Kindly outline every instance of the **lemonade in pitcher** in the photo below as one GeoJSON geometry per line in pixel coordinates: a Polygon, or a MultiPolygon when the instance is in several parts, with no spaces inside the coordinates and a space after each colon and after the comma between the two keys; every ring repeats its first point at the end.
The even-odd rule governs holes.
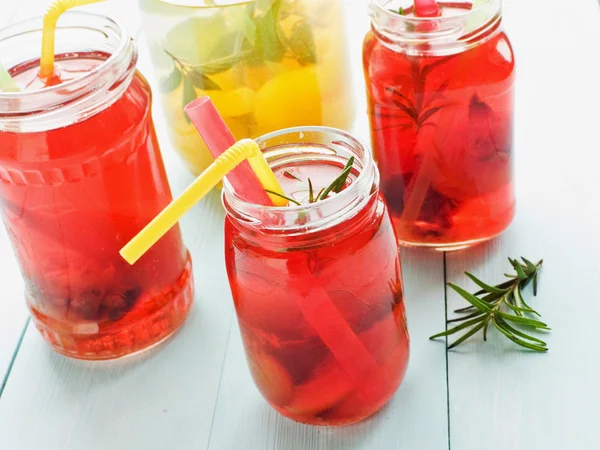
{"type": "Polygon", "coordinates": [[[275,130],[292,126],[321,125],[347,129],[353,125],[354,113],[344,28],[344,13],[341,0],[140,0],[144,26],[159,80],[161,98],[169,125],[172,142],[194,173],[199,173],[213,161],[212,156],[183,111],[183,107],[196,98],[206,95],[210,97],[236,138],[256,137],[275,130]]]}

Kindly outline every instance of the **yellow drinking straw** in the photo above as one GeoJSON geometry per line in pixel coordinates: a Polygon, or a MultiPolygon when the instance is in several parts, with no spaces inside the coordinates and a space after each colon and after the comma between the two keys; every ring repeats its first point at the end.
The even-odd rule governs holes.
{"type": "Polygon", "coordinates": [[[55,34],[58,18],[66,11],[72,8],[99,2],[104,0],[56,0],[49,8],[44,18],[42,42],[42,51],[40,63],[40,78],[51,78],[54,72],[55,34]]]}
{"type": "MultiPolygon", "coordinates": [[[[165,234],[198,202],[230,172],[241,163],[247,159],[265,189],[274,192],[284,195],[282,188],[269,166],[256,142],[250,139],[243,139],[228,149],[215,160],[178,198],[174,200],[120,251],[121,256],[132,266],[140,258],[165,234]]],[[[288,204],[287,200],[275,195],[270,194],[269,196],[275,206],[284,206],[288,204]]]]}

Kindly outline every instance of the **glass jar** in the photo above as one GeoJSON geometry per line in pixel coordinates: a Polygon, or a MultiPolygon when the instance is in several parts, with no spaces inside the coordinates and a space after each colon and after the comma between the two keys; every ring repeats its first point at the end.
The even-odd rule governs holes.
{"type": "Polygon", "coordinates": [[[322,125],[348,129],[353,125],[354,114],[344,21],[343,0],[140,0],[143,22],[159,81],[163,106],[169,126],[172,143],[194,174],[200,174],[214,159],[183,110],[183,106],[200,96],[209,96],[226,122],[236,139],[253,138],[282,128],[309,125],[322,125]]]}
{"type": "Polygon", "coordinates": [[[400,242],[405,245],[430,247],[441,250],[454,250],[487,240],[502,233],[509,225],[515,213],[515,197],[513,183],[513,93],[515,74],[514,57],[510,42],[502,29],[501,0],[488,0],[447,3],[439,2],[441,16],[432,18],[415,17],[409,1],[370,0],[372,29],[366,36],[363,53],[373,147],[382,177],[381,188],[390,210],[400,242]],[[403,15],[397,13],[403,7],[403,15]]]}
{"type": "Polygon", "coordinates": [[[151,91],[145,79],[136,69],[137,50],[126,29],[103,16],[73,12],[64,14],[57,29],[55,76],[49,80],[39,80],[39,47],[41,40],[42,18],[31,19],[0,30],[0,52],[4,63],[23,91],[15,93],[0,93],[0,212],[12,241],[25,281],[25,297],[35,325],[56,351],[71,357],[85,359],[109,359],[139,351],[159,342],[174,333],[187,317],[193,298],[193,285],[190,256],[183,244],[179,228],[174,228],[134,266],[130,266],[119,256],[119,250],[172,200],[151,117],[151,91]]]}
{"type": "Polygon", "coordinates": [[[401,383],[408,363],[409,347],[397,240],[384,202],[378,188],[379,176],[368,148],[346,133],[337,130],[315,127],[290,129],[272,133],[257,140],[285,192],[298,200],[310,195],[307,180],[310,175],[314,192],[332,181],[352,155],[356,158],[350,184],[338,194],[323,201],[285,208],[269,207],[244,202],[233,191],[230,184],[224,181],[223,201],[227,214],[225,225],[226,266],[250,371],[259,390],[272,407],[283,415],[300,422],[321,425],[337,425],[354,423],[372,415],[388,401],[401,383]]]}

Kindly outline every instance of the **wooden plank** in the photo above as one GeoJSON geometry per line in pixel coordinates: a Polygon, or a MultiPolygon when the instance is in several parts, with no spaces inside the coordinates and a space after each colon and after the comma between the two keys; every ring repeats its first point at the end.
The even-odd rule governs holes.
{"type": "MultiPolygon", "coordinates": [[[[88,363],[70,360],[52,352],[33,327],[29,327],[0,402],[0,434],[3,448],[19,449],[42,448],[51,450],[125,448],[207,448],[217,392],[232,318],[232,303],[223,260],[223,213],[218,192],[214,193],[190,212],[182,222],[184,239],[193,257],[197,293],[190,317],[180,332],[163,346],[139,356],[106,363],[88,363]]],[[[155,110],[156,125],[174,195],[182,191],[192,180],[167,142],[163,115],[155,110]]],[[[128,18],[133,36],[138,34],[137,3],[131,2],[126,5],[110,2],[94,6],[101,12],[128,18]]],[[[139,65],[144,73],[150,72],[148,56],[142,40],[139,65]]]]}
{"type": "Polygon", "coordinates": [[[222,450],[236,449],[255,450],[283,449],[287,450],[348,449],[392,449],[400,448],[426,450],[440,450],[448,447],[447,420],[447,403],[445,349],[441,346],[432,345],[427,338],[442,327],[444,322],[443,277],[442,255],[405,250],[402,253],[408,318],[411,337],[411,361],[405,380],[396,395],[386,407],[372,418],[355,426],[329,429],[302,425],[282,417],[267,405],[258,392],[249,374],[238,328],[234,326],[229,345],[222,379],[209,449],[222,450]]]}
{"type": "Polygon", "coordinates": [[[209,435],[232,314],[232,303],[224,266],[222,246],[222,223],[223,215],[218,196],[214,195],[190,213],[184,222],[184,237],[193,256],[197,293],[192,313],[181,331],[165,345],[139,359],[128,358],[108,363],[86,363],[67,359],[52,352],[31,325],[28,330],[0,402],[0,434],[4,448],[87,449],[128,448],[206,448],[209,435]],[[202,232],[197,231],[201,222],[202,232]]]}
{"type": "MultiPolygon", "coordinates": [[[[1,288],[0,297],[0,396],[2,391],[3,381],[9,369],[28,317],[28,313],[23,296],[23,283],[20,270],[5,228],[0,219],[0,284],[1,288]]],[[[19,3],[11,2],[2,6],[4,12],[0,16],[0,27],[13,23],[18,12],[19,3]]]]}
{"type": "MultiPolygon", "coordinates": [[[[541,338],[548,342],[550,350],[547,354],[534,354],[521,350],[493,330],[487,345],[478,339],[449,353],[450,416],[451,448],[461,450],[571,448],[580,450],[597,449],[600,435],[596,422],[600,393],[595,387],[600,366],[600,350],[595,346],[597,323],[600,318],[600,298],[596,284],[599,277],[600,237],[599,167],[598,120],[600,65],[600,19],[596,0],[579,0],[566,17],[559,1],[515,2],[506,7],[506,18],[517,55],[518,81],[516,144],[518,212],[515,222],[503,237],[488,245],[447,257],[448,280],[464,286],[473,287],[461,273],[468,269],[489,282],[499,282],[510,267],[505,257],[545,258],[538,298],[531,301],[554,331],[541,338]],[[576,42],[570,41],[569,36],[577,36],[576,42]]],[[[449,291],[449,311],[465,303],[449,291]]]]}

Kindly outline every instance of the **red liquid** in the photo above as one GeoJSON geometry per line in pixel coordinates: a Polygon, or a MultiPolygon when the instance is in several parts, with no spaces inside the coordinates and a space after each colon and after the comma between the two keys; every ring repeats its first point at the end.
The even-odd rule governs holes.
{"type": "Polygon", "coordinates": [[[511,223],[515,209],[512,150],[514,62],[512,49],[506,35],[496,27],[484,37],[484,42],[468,50],[449,56],[414,56],[394,51],[384,46],[371,31],[367,36],[364,45],[364,64],[374,151],[382,177],[381,190],[388,204],[400,242],[409,245],[425,245],[445,249],[457,248],[498,235],[511,223]]]}
{"type": "MultiPolygon", "coordinates": [[[[181,325],[188,313],[194,293],[190,258],[182,242],[179,228],[174,228],[134,266],[129,266],[119,255],[119,250],[171,201],[171,195],[150,116],[151,93],[144,78],[137,72],[133,80],[121,98],[104,110],[88,119],[66,127],[38,133],[0,132],[0,207],[26,282],[26,299],[36,326],[57,351],[73,357],[87,359],[108,359],[141,350],[169,336],[181,325]]],[[[103,59],[97,55],[80,55],[74,59],[65,59],[58,62],[57,76],[48,84],[58,84],[77,77],[102,63],[103,59]]],[[[35,68],[16,75],[17,83],[30,89],[40,89],[45,83],[37,79],[35,68]]]]}
{"type": "MultiPolygon", "coordinates": [[[[409,347],[396,238],[382,198],[377,194],[352,218],[310,237],[310,241],[298,241],[307,238],[256,232],[228,216],[225,225],[226,259],[229,278],[250,369],[255,382],[265,399],[281,414],[300,422],[323,425],[339,425],[357,422],[375,413],[392,397],[402,380],[408,363],[409,347]],[[341,325],[347,326],[364,352],[352,352],[350,372],[341,361],[340,348],[347,350],[354,342],[345,347],[344,338],[338,331],[341,325]],[[318,301],[326,302],[309,317],[306,312],[318,301]],[[365,370],[370,364],[376,366],[376,373],[365,370]]],[[[339,167],[313,163],[284,169],[304,181],[294,180],[280,169],[275,171],[286,193],[301,202],[308,196],[306,178],[310,176],[316,192],[330,183],[340,171],[339,167]]]]}

